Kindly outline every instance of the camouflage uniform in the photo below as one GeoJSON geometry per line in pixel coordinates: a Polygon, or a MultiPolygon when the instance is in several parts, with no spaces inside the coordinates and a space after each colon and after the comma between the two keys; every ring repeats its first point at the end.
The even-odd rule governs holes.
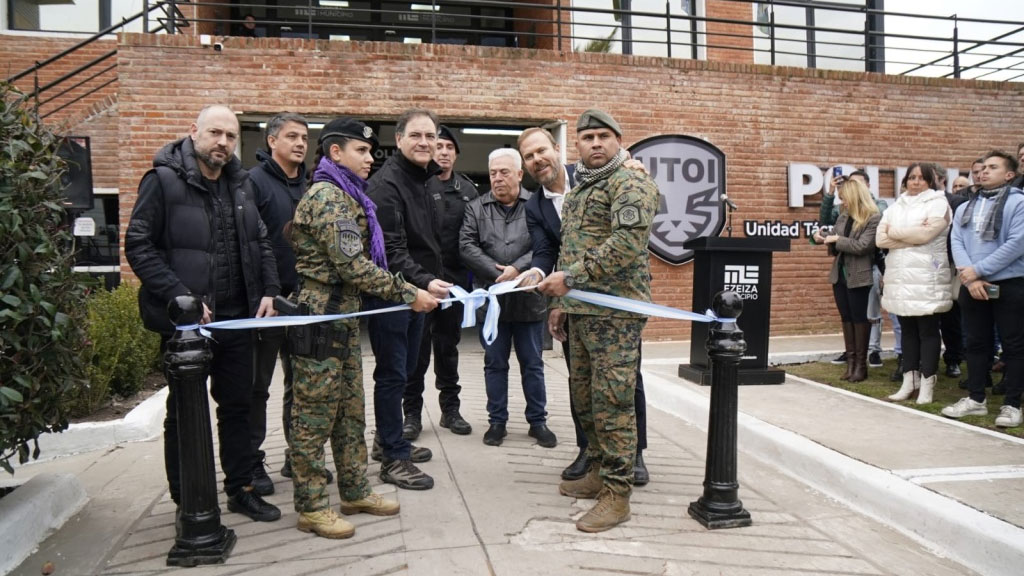
{"type": "MultiPolygon", "coordinates": [[[[292,355],[294,378],[293,429],[290,442],[293,472],[295,509],[299,512],[313,512],[329,507],[326,485],[324,443],[329,437],[332,447],[341,499],[348,501],[358,500],[370,494],[371,489],[366,478],[365,407],[358,320],[336,321],[336,327],[348,329],[347,342],[338,342],[339,355],[320,361],[310,357],[292,355]]],[[[308,304],[311,314],[324,314],[334,286],[342,286],[339,313],[357,312],[360,307],[360,292],[367,292],[384,299],[409,303],[416,299],[417,288],[377,266],[369,258],[369,237],[365,213],[353,198],[332,183],[318,182],[311,187],[298,204],[292,225],[300,287],[298,302],[308,304]]]]}
{"type": "MultiPolygon", "coordinates": [[[[645,316],[584,303],[570,298],[563,298],[557,305],[569,314],[570,388],[582,427],[589,441],[588,456],[601,462],[601,477],[605,485],[617,494],[628,497],[631,492],[636,445],[636,425],[634,399],[641,333],[646,323],[645,316]]],[[[606,179],[574,188],[566,197],[563,211],[559,268],[573,277],[573,287],[643,301],[650,301],[650,269],[646,250],[652,221],[658,207],[658,188],[647,175],[620,167],[606,179]]]]}

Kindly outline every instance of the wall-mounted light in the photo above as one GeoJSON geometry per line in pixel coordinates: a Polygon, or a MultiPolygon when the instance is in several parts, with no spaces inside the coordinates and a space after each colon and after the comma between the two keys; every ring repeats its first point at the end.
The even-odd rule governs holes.
{"type": "Polygon", "coordinates": [[[498,136],[518,136],[522,133],[522,129],[509,129],[487,128],[463,128],[461,130],[463,134],[475,135],[498,136]]]}

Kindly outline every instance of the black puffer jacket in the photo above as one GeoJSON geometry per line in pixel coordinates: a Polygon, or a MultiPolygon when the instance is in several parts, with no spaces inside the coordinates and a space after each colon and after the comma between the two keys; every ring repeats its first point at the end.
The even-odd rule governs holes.
{"type": "Polygon", "coordinates": [[[399,151],[387,159],[382,167],[370,178],[366,193],[377,206],[376,214],[384,235],[389,269],[392,273],[401,273],[404,279],[422,289],[426,289],[431,281],[442,276],[443,267],[439,232],[441,225],[436,203],[426,189],[426,182],[440,172],[440,167],[432,160],[425,169],[412,163],[399,151]]]}
{"type": "Polygon", "coordinates": [[[452,177],[445,182],[436,177],[429,180],[427,184],[427,190],[432,196],[441,215],[440,237],[444,267],[444,280],[457,284],[467,289],[471,289],[468,277],[469,272],[460,256],[459,238],[465,211],[465,206],[480,195],[475,184],[465,176],[458,173],[452,173],[452,177]]]}
{"type": "MultiPolygon", "coordinates": [[[[154,167],[142,179],[125,238],[125,252],[129,265],[142,283],[139,299],[140,312],[146,328],[164,334],[171,334],[175,330],[167,315],[167,304],[177,296],[191,293],[200,296],[216,315],[215,256],[215,232],[217,225],[213,204],[196,160],[191,139],[187,137],[164,147],[154,158],[154,167]]],[[[237,233],[242,277],[250,317],[256,314],[261,297],[279,295],[280,287],[271,243],[255,205],[247,173],[235,157],[223,169],[221,177],[227,179],[235,210],[235,229],[237,233]]]]}
{"type": "Polygon", "coordinates": [[[268,152],[261,150],[255,155],[261,163],[248,171],[253,188],[256,205],[272,242],[282,294],[288,295],[296,290],[298,279],[295,268],[296,258],[290,243],[284,237],[282,232],[285,224],[292,220],[296,206],[306,190],[306,166],[300,163],[297,178],[289,178],[268,152]]]}

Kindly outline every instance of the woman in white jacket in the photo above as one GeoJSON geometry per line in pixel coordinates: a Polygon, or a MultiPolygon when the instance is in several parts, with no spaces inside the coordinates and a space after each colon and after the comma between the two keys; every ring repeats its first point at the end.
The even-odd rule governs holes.
{"type": "Polygon", "coordinates": [[[952,308],[952,275],[947,256],[947,232],[950,226],[950,208],[943,191],[937,190],[936,177],[931,165],[916,163],[910,166],[902,182],[903,194],[884,212],[876,234],[876,246],[889,250],[883,282],[881,303],[886,310],[898,316],[902,330],[903,368],[903,383],[899,391],[887,398],[894,401],[906,400],[919,388],[918,405],[932,402],[940,349],[939,314],[952,308]]]}

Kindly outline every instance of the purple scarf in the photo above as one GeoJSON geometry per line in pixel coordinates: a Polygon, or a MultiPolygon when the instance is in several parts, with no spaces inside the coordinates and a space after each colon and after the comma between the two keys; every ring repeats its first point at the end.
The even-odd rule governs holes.
{"type": "Polygon", "coordinates": [[[385,270],[388,268],[384,238],[376,216],[376,206],[373,202],[365,193],[367,182],[346,167],[337,165],[327,157],[323,157],[316,169],[313,176],[313,182],[327,182],[335,185],[356,200],[366,214],[370,238],[370,252],[372,260],[377,266],[385,270]]]}

